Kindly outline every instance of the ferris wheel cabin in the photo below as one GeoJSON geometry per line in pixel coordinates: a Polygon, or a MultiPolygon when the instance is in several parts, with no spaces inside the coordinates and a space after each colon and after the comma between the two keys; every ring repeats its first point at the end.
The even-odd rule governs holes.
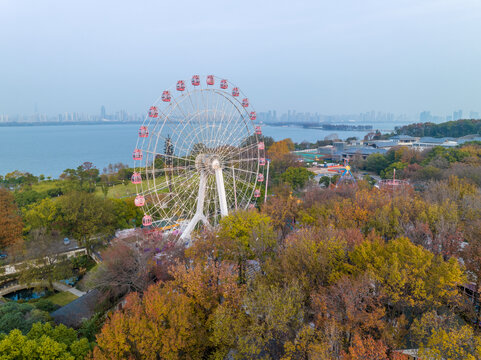
{"type": "Polygon", "coordinates": [[[265,149],[264,142],[259,142],[258,144],[258,148],[259,150],[263,150],[265,149]]]}
{"type": "Polygon", "coordinates": [[[267,163],[266,162],[265,158],[259,158],[259,165],[263,166],[267,163]]]}
{"type": "Polygon", "coordinates": [[[162,97],[162,101],[165,102],[170,102],[171,100],[171,98],[170,91],[166,91],[168,90],[164,91],[163,90],[162,97]]]}
{"type": "Polygon", "coordinates": [[[242,101],[242,105],[243,107],[247,107],[249,106],[249,102],[248,98],[244,98],[242,101]]]}
{"type": "Polygon", "coordinates": [[[262,135],[262,131],[260,126],[256,126],[255,129],[256,134],[258,135],[262,135]]]}
{"type": "Polygon", "coordinates": [[[226,89],[228,88],[228,84],[227,80],[223,79],[224,80],[221,80],[220,84],[220,88],[222,89],[226,89]]]}
{"type": "Polygon", "coordinates": [[[153,106],[152,105],[149,109],[149,117],[155,118],[158,117],[158,111],[157,107],[153,106]]]}
{"type": "Polygon", "coordinates": [[[200,84],[200,79],[199,75],[193,75],[191,82],[193,86],[199,86],[200,84]]]}
{"type": "Polygon", "coordinates": [[[259,198],[261,194],[260,191],[261,190],[256,189],[254,192],[254,196],[255,198],[259,198]]]}
{"type": "Polygon", "coordinates": [[[214,76],[212,75],[208,75],[207,78],[207,85],[214,85],[214,76]]]}
{"type": "Polygon", "coordinates": [[[257,179],[258,182],[263,182],[264,180],[264,175],[260,173],[259,172],[257,179]]]}
{"type": "Polygon", "coordinates": [[[149,215],[144,215],[144,217],[142,219],[142,225],[145,227],[151,226],[153,221],[151,216],[149,215]]]}
{"type": "Polygon", "coordinates": [[[142,150],[138,149],[135,149],[133,153],[133,160],[142,160],[143,154],[142,155],[142,150]]]}
{"type": "Polygon", "coordinates": [[[145,204],[145,200],[144,196],[140,195],[137,195],[134,201],[134,204],[138,207],[144,206],[145,204]]]}
{"type": "Polygon", "coordinates": [[[147,138],[149,136],[149,132],[147,127],[145,126],[141,126],[139,129],[139,137],[143,138],[147,138]]]}
{"type": "Polygon", "coordinates": [[[251,120],[256,120],[257,116],[255,111],[254,111],[250,113],[249,116],[251,120]]]}
{"type": "Polygon", "coordinates": [[[142,180],[140,173],[134,172],[131,178],[131,182],[134,184],[141,184],[142,180]]]}
{"type": "Polygon", "coordinates": [[[176,90],[179,91],[184,91],[185,89],[185,82],[183,80],[179,80],[176,85],[176,90]]]}
{"type": "Polygon", "coordinates": [[[239,89],[236,87],[234,87],[232,91],[232,96],[236,97],[239,96],[239,89]]]}

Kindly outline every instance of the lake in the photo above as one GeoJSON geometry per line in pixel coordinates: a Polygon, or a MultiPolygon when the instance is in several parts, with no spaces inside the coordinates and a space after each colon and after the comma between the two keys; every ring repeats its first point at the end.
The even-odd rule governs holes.
{"type": "MultiPolygon", "coordinates": [[[[42,174],[56,178],[67,168],[75,168],[86,161],[91,161],[100,171],[110,163],[116,163],[120,162],[133,165],[132,152],[136,144],[140,124],[104,124],[100,125],[80,125],[36,126],[0,127],[0,176],[16,170],[27,172],[37,175],[42,174]]],[[[263,126],[263,135],[274,137],[275,141],[290,138],[295,142],[323,140],[327,136],[333,133],[338,134],[340,138],[345,139],[352,136],[361,138],[367,133],[363,131],[329,131],[296,127],[263,126]]],[[[392,129],[394,125],[375,125],[384,130],[392,129]]]]}

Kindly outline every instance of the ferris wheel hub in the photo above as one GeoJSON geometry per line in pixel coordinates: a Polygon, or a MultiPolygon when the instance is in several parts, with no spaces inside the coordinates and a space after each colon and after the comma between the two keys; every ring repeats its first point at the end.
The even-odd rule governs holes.
{"type": "Polygon", "coordinates": [[[201,172],[207,174],[214,174],[216,170],[221,169],[223,168],[222,163],[217,154],[200,154],[196,156],[195,163],[196,169],[201,172]]]}

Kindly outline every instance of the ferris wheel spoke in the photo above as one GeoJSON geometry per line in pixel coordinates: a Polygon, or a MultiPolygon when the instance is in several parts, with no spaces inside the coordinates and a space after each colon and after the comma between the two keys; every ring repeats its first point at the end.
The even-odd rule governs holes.
{"type": "Polygon", "coordinates": [[[255,176],[259,175],[257,174],[259,173],[255,172],[252,171],[239,168],[233,167],[234,171],[238,171],[246,173],[255,175],[255,176]]]}
{"type": "Polygon", "coordinates": [[[193,162],[195,162],[195,159],[191,159],[186,157],[181,157],[173,155],[164,154],[160,153],[156,153],[148,150],[145,150],[145,152],[153,155],[165,158],[169,158],[176,159],[184,161],[193,162]]]}
{"type": "Polygon", "coordinates": [[[170,187],[182,185],[189,180],[190,180],[190,176],[195,173],[195,171],[191,171],[186,174],[189,175],[185,177],[177,176],[173,177],[173,179],[167,179],[168,175],[165,175],[165,180],[160,183],[159,185],[155,185],[144,193],[145,194],[156,193],[162,192],[162,191],[170,188],[170,187]]]}
{"type": "MultiPolygon", "coordinates": [[[[239,141],[240,143],[240,132],[241,132],[244,125],[236,125],[238,126],[233,125],[235,126],[234,129],[230,129],[226,127],[227,132],[227,136],[225,139],[225,143],[227,143],[234,147],[238,145],[236,143],[236,140],[232,140],[233,138],[235,139],[236,137],[239,141]]],[[[239,117],[241,118],[240,114],[239,117]]],[[[244,119],[240,120],[243,121],[243,120],[244,119]]]]}
{"type": "Polygon", "coordinates": [[[225,161],[225,163],[230,164],[236,163],[251,162],[255,163],[258,162],[259,159],[257,157],[255,158],[236,159],[233,159],[225,161]]]}
{"type": "MultiPolygon", "coordinates": [[[[240,183],[250,188],[254,188],[255,186],[255,184],[253,183],[249,183],[244,180],[241,178],[235,177],[235,179],[236,183],[240,183]]],[[[225,172],[224,175],[229,178],[232,179],[233,179],[233,175],[229,172],[225,172]]]]}

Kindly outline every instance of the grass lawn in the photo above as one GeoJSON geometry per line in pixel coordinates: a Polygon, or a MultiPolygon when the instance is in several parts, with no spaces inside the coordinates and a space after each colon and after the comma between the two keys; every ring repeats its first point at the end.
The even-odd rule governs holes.
{"type": "Polygon", "coordinates": [[[38,192],[43,192],[52,189],[61,187],[62,183],[62,180],[51,180],[49,181],[42,181],[36,184],[33,184],[32,186],[32,190],[34,190],[38,192]]]}
{"type": "MultiPolygon", "coordinates": [[[[107,198],[119,198],[131,196],[135,196],[137,194],[136,189],[136,185],[131,183],[130,181],[126,181],[125,184],[119,184],[108,188],[107,198]]],[[[96,193],[102,195],[103,197],[103,193],[102,190],[100,186],[97,186],[96,191],[96,193]]]]}
{"type": "Polygon", "coordinates": [[[63,306],[71,302],[76,299],[77,299],[77,296],[67,291],[63,292],[60,292],[45,298],[45,299],[50,301],[60,306],[63,306]]]}

